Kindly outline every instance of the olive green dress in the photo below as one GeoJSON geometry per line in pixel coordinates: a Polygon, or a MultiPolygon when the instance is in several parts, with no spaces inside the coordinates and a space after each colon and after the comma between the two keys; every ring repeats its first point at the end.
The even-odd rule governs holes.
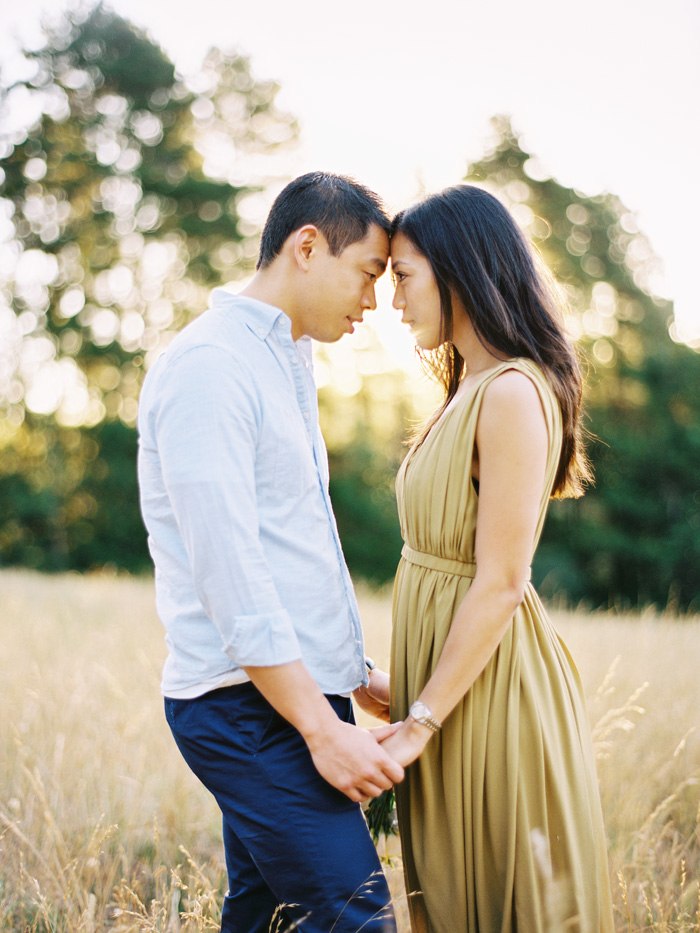
{"type": "MultiPolygon", "coordinates": [[[[525,596],[497,650],[485,668],[396,789],[405,878],[414,931],[434,933],[560,933],[609,933],[613,927],[605,838],[589,730],[579,677],[570,654],[552,625],[531,584],[527,584],[525,596]]],[[[515,359],[485,372],[431,430],[423,444],[410,450],[397,476],[397,498],[404,545],[394,588],[392,656],[392,719],[402,719],[435,668],[454,615],[474,576],[475,527],[478,517],[478,494],[471,477],[477,418],[486,385],[501,373],[512,368],[527,374],[539,392],[549,432],[546,490],[542,498],[535,542],[540,534],[559,459],[562,436],[560,407],[542,372],[530,361],[515,359]]]]}

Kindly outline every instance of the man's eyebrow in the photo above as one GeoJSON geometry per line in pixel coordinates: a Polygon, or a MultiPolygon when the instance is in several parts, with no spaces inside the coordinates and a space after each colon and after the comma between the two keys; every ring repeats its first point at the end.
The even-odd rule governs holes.
{"type": "Polygon", "coordinates": [[[369,262],[374,265],[380,270],[380,274],[386,270],[387,264],[386,262],[377,257],[373,257],[369,262]]]}

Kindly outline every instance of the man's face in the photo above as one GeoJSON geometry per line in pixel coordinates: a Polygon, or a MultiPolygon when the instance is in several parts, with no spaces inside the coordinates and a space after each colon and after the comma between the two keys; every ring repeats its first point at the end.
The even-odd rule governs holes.
{"type": "Polygon", "coordinates": [[[304,306],[295,323],[296,336],[304,334],[323,342],[334,342],[344,334],[353,332],[355,324],[362,321],[364,312],[376,308],[375,283],[385,270],[389,254],[389,240],[385,231],[373,224],[363,239],[348,246],[337,256],[331,255],[326,239],[319,231],[313,247],[313,260],[309,263],[304,290],[304,306]]]}

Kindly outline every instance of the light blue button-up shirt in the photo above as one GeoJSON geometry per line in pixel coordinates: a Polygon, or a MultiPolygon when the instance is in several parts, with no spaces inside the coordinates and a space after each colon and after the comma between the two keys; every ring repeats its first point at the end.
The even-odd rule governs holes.
{"type": "Polygon", "coordinates": [[[161,685],[165,696],[188,698],[248,679],[242,667],[276,665],[302,659],[324,694],[348,693],[367,680],[357,604],[339,540],[328,491],[328,460],[320,429],[309,338],[292,341],[290,320],[278,307],[216,289],[210,307],[177,336],[148,372],[140,398],[138,467],[141,507],[155,569],[157,609],[166,631],[168,653],[161,685]]]}

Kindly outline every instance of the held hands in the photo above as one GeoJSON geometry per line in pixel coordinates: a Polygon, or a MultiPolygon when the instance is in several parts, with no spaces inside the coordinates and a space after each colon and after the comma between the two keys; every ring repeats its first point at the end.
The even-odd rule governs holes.
{"type": "MultiPolygon", "coordinates": [[[[330,784],[356,802],[378,795],[404,779],[404,769],[387,752],[380,743],[389,739],[400,725],[386,725],[370,731],[340,720],[301,660],[281,665],[267,666],[246,666],[245,670],[253,683],[275,710],[297,729],[305,741],[317,770],[330,784]]],[[[372,688],[373,700],[381,708],[388,705],[388,675],[383,675],[372,688]]]]}
{"type": "Polygon", "coordinates": [[[385,721],[386,725],[367,730],[335,719],[332,729],[316,736],[305,737],[316,768],[327,781],[355,802],[378,796],[384,791],[403,780],[405,767],[420,755],[432,734],[427,728],[409,717],[405,722],[389,723],[389,674],[374,667],[370,672],[368,685],[357,688],[352,696],[365,712],[385,721]]]}
{"type": "MultiPolygon", "coordinates": [[[[370,730],[376,739],[395,761],[405,768],[419,757],[432,734],[429,729],[409,717],[405,722],[396,722],[387,727],[382,727],[370,730]]],[[[353,697],[364,711],[388,723],[390,722],[389,707],[389,697],[390,679],[388,673],[374,667],[370,672],[368,685],[357,688],[353,693],[353,697]]]]}
{"type": "Polygon", "coordinates": [[[401,725],[396,724],[379,727],[371,731],[337,720],[332,729],[324,730],[323,734],[306,738],[315,767],[327,781],[355,802],[378,796],[384,791],[403,780],[405,770],[387,752],[380,743],[389,739],[401,725]]]}

